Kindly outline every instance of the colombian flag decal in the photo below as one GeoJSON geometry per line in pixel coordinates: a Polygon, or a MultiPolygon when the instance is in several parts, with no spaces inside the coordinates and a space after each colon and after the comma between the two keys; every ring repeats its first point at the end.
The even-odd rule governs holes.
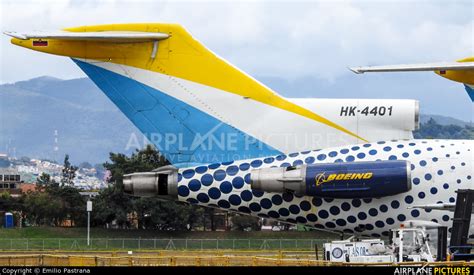
{"type": "Polygon", "coordinates": [[[48,41],[36,40],[37,41],[33,41],[33,46],[48,46],[48,41]]]}

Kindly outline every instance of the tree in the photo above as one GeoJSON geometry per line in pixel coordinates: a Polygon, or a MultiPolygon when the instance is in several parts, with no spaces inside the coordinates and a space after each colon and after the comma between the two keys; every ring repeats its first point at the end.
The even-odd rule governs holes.
{"type": "Polygon", "coordinates": [[[71,220],[72,225],[85,225],[86,216],[85,211],[86,199],[80,194],[78,189],[74,187],[70,186],[59,186],[56,182],[55,184],[51,184],[46,187],[46,193],[54,200],[58,200],[60,204],[60,210],[62,214],[54,218],[57,225],[60,225],[66,218],[71,220]]]}
{"type": "Polygon", "coordinates": [[[0,209],[3,211],[21,211],[23,208],[22,199],[20,198],[16,198],[12,197],[7,191],[0,193],[0,209]]]}
{"type": "Polygon", "coordinates": [[[49,184],[54,183],[54,179],[52,182],[51,177],[49,174],[43,172],[38,178],[37,176],[36,182],[38,187],[46,186],[47,185],[51,185],[49,184]]]}
{"type": "Polygon", "coordinates": [[[115,220],[120,227],[125,228],[130,227],[130,223],[127,215],[131,213],[137,214],[138,228],[144,228],[166,230],[186,230],[191,228],[202,222],[204,214],[202,208],[172,201],[165,201],[161,200],[156,197],[148,198],[137,198],[126,195],[123,191],[123,175],[135,172],[146,172],[170,164],[153,146],[149,145],[141,150],[136,150],[130,157],[123,154],[110,153],[110,161],[105,163],[104,167],[111,172],[110,185],[105,189],[100,191],[98,196],[94,198],[95,206],[95,210],[93,213],[93,221],[95,225],[104,225],[115,220]]]}
{"type": "Polygon", "coordinates": [[[35,191],[37,192],[29,192],[25,197],[25,211],[27,214],[27,218],[35,225],[58,225],[58,223],[65,218],[65,213],[63,213],[61,207],[61,203],[59,199],[52,196],[46,192],[35,191]]]}
{"type": "Polygon", "coordinates": [[[24,203],[24,215],[32,223],[36,225],[48,225],[61,226],[66,219],[70,219],[73,225],[85,225],[85,213],[84,209],[86,203],[84,197],[80,194],[78,189],[72,186],[66,185],[61,185],[53,180],[49,174],[43,173],[37,178],[37,187],[35,191],[31,191],[22,196],[24,203]]]}
{"type": "Polygon", "coordinates": [[[414,132],[414,138],[428,138],[432,139],[436,138],[449,139],[470,139],[474,138],[474,126],[465,125],[464,127],[457,125],[452,124],[446,125],[442,125],[438,123],[432,117],[426,122],[421,124],[420,129],[414,132]]]}
{"type": "Polygon", "coordinates": [[[110,162],[106,162],[103,166],[112,173],[108,183],[113,183],[107,188],[100,191],[98,196],[94,200],[96,209],[93,213],[93,222],[97,225],[104,225],[115,220],[120,227],[124,228],[130,226],[127,215],[139,208],[137,212],[139,216],[139,225],[142,226],[145,213],[142,212],[138,203],[135,207],[134,202],[139,199],[130,197],[123,192],[123,174],[132,173],[138,171],[150,171],[158,167],[169,164],[152,146],[148,146],[141,151],[137,150],[129,157],[120,153],[110,153],[110,162]]]}
{"type": "Polygon", "coordinates": [[[132,204],[131,197],[127,195],[123,192],[123,187],[114,184],[100,191],[98,196],[93,199],[94,203],[94,210],[92,213],[92,221],[94,225],[105,225],[115,220],[120,227],[125,228],[129,226],[127,215],[129,213],[132,211],[132,204]]]}
{"type": "Polygon", "coordinates": [[[64,164],[64,168],[63,166],[62,172],[61,185],[73,185],[73,180],[75,176],[75,174],[78,169],[78,167],[71,165],[71,163],[69,161],[69,155],[67,154],[65,155],[64,164]]]}

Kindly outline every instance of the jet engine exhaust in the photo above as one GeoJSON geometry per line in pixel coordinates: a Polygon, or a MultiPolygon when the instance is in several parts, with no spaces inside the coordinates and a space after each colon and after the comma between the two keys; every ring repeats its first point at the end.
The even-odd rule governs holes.
{"type": "Polygon", "coordinates": [[[177,169],[170,167],[163,167],[151,172],[144,172],[128,174],[124,175],[123,182],[125,193],[135,196],[144,197],[152,197],[156,196],[166,198],[175,198],[177,195],[177,169]]]}

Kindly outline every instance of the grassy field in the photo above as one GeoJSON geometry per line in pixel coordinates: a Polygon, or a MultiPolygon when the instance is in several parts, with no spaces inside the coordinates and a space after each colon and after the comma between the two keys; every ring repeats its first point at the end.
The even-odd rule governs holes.
{"type": "MultiPolygon", "coordinates": [[[[141,230],[106,229],[102,228],[91,228],[91,238],[178,238],[211,239],[233,239],[237,238],[246,239],[315,239],[338,238],[338,235],[326,232],[316,231],[282,231],[278,232],[266,231],[242,232],[243,231],[207,231],[203,232],[199,231],[181,231],[177,232],[173,231],[141,230]]],[[[10,229],[0,228],[0,239],[35,238],[41,239],[50,238],[86,238],[86,228],[73,228],[51,227],[28,227],[26,228],[16,228],[10,229]]]]}
{"type": "Polygon", "coordinates": [[[86,228],[35,227],[28,228],[0,229],[0,250],[71,250],[75,251],[90,250],[197,250],[217,249],[224,250],[230,249],[235,250],[273,250],[277,249],[290,250],[313,250],[315,243],[319,246],[328,239],[336,239],[340,236],[331,233],[314,231],[289,231],[285,232],[259,231],[251,232],[229,231],[208,231],[204,232],[194,231],[177,232],[149,230],[124,230],[95,228],[91,228],[91,243],[88,247],[86,240],[86,228]]]}

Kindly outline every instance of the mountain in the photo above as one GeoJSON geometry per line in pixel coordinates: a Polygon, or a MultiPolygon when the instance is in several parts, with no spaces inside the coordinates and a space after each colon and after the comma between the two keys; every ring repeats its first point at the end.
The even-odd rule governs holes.
{"type": "MultiPolygon", "coordinates": [[[[17,157],[26,156],[33,158],[45,158],[62,162],[65,153],[69,153],[72,163],[76,164],[86,161],[92,163],[101,163],[106,161],[110,152],[119,152],[130,154],[138,146],[126,146],[131,145],[143,146],[146,141],[143,136],[138,130],[88,78],[65,80],[45,76],[11,84],[0,85],[0,152],[6,152],[17,157]],[[56,130],[59,150],[54,152],[56,130]]],[[[261,81],[285,95],[291,97],[305,96],[320,97],[354,97],[346,87],[356,84],[349,81],[341,84],[333,83],[312,78],[289,81],[277,78],[261,77],[261,81]],[[329,91],[341,91],[337,96],[329,91]]],[[[445,116],[425,114],[421,116],[421,122],[426,122],[432,117],[440,124],[455,124],[461,126],[468,125],[464,121],[445,116]]],[[[368,97],[361,89],[360,97],[368,97]]]]}
{"type": "Polygon", "coordinates": [[[62,162],[65,154],[70,154],[72,163],[87,161],[94,163],[101,163],[107,160],[109,152],[119,152],[130,153],[136,148],[126,148],[132,134],[143,144],[143,136],[133,125],[88,78],[62,80],[49,77],[41,77],[12,84],[5,84],[0,86],[0,152],[7,152],[18,157],[27,156],[34,158],[45,158],[62,162]],[[58,152],[54,151],[56,130],[58,135],[58,152]]]}
{"type": "Polygon", "coordinates": [[[438,124],[443,125],[454,125],[462,127],[470,126],[474,126],[472,122],[468,122],[454,118],[445,116],[430,114],[421,114],[420,119],[420,123],[427,123],[432,117],[438,124]]]}

